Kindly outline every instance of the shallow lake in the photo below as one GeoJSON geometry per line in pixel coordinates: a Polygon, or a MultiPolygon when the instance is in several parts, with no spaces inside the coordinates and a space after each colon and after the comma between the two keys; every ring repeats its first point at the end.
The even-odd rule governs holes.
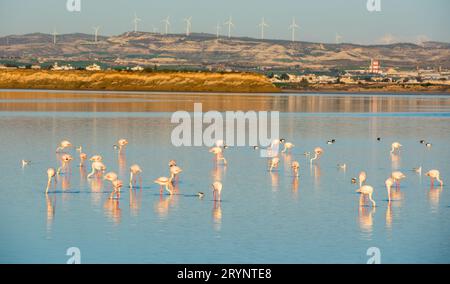
{"type": "Polygon", "coordinates": [[[2,156],[0,164],[0,263],[64,263],[68,260],[67,249],[74,246],[81,250],[81,263],[365,263],[370,257],[366,253],[370,247],[379,247],[382,263],[450,263],[450,178],[450,96],[431,95],[303,94],[248,95],[204,94],[61,92],[31,92],[2,90],[0,94],[0,136],[2,156]],[[295,144],[292,153],[280,155],[280,168],[271,174],[267,169],[267,160],[251,147],[230,147],[224,151],[229,166],[215,166],[207,147],[176,147],[171,144],[171,133],[175,125],[170,122],[172,112],[179,110],[192,111],[194,102],[202,102],[204,111],[280,110],[280,136],[295,144]],[[68,139],[76,146],[81,145],[88,155],[101,154],[109,171],[116,171],[127,186],[130,165],[136,163],[143,169],[142,187],[132,190],[125,186],[119,199],[108,199],[112,186],[100,179],[86,179],[90,166],[80,169],[78,155],[74,149],[68,151],[76,158],[71,165],[71,172],[60,175],[56,189],[45,195],[47,167],[59,167],[60,161],[54,150],[62,139],[68,139]],[[168,175],[168,162],[174,158],[183,170],[174,195],[159,195],[159,186],[153,183],[154,178],[168,175]],[[375,208],[360,204],[360,197],[350,180],[363,170],[367,172],[367,183],[374,187],[375,208]],[[399,170],[406,174],[399,190],[395,190],[389,204],[384,182],[393,170],[399,170]],[[430,187],[429,178],[411,170],[421,165],[424,173],[430,169],[439,169],[445,185],[430,187]],[[223,182],[222,201],[214,203],[210,185],[215,179],[223,182]],[[317,145],[325,150],[318,163],[311,166],[304,152],[312,152],[317,145]],[[119,138],[126,138],[130,141],[123,155],[119,155],[113,146],[119,138]],[[300,162],[300,175],[298,179],[293,178],[289,165],[294,159],[300,162]],[[390,144],[398,140],[403,146],[398,155],[390,155],[390,144]],[[21,159],[31,160],[31,165],[21,168],[21,159]],[[418,142],[423,139],[432,143],[431,149],[418,142]],[[336,166],[341,163],[348,165],[345,171],[336,166]],[[198,192],[205,192],[203,200],[196,197],[198,192]],[[336,143],[329,145],[325,142],[334,138],[336,143]]]}

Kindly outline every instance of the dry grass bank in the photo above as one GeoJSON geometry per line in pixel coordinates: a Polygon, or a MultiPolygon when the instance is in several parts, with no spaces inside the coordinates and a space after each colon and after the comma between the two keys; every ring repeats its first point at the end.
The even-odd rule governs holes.
{"type": "Polygon", "coordinates": [[[248,73],[220,73],[198,72],[133,72],[101,71],[97,72],[81,71],[11,70],[2,70],[0,73],[0,88],[9,89],[47,89],[70,90],[100,90],[123,91],[163,91],[196,92],[242,92],[246,93],[265,92],[278,92],[279,90],[263,75],[248,73]]]}

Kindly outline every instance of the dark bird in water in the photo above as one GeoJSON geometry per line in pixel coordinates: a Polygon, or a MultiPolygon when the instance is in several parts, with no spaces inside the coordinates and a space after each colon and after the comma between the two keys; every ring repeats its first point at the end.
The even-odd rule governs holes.
{"type": "Polygon", "coordinates": [[[223,145],[224,150],[225,149],[228,149],[229,146],[225,144],[226,145],[223,145]]]}
{"type": "Polygon", "coordinates": [[[352,185],[353,184],[356,184],[357,180],[357,179],[353,177],[351,180],[352,185]]]}
{"type": "Polygon", "coordinates": [[[423,144],[425,143],[425,140],[420,140],[420,143],[423,144]]]}
{"type": "Polygon", "coordinates": [[[377,137],[377,141],[381,141],[381,137],[377,137]]]}
{"type": "Polygon", "coordinates": [[[281,142],[279,143],[284,143],[285,141],[284,137],[283,139],[282,137],[279,141],[281,142]]]}
{"type": "Polygon", "coordinates": [[[198,192],[198,194],[197,194],[200,199],[204,197],[204,193],[202,192],[198,192]]]}
{"type": "Polygon", "coordinates": [[[255,150],[259,149],[259,146],[255,145],[257,146],[253,146],[254,151],[255,150]]]}
{"type": "Polygon", "coordinates": [[[432,144],[428,142],[429,143],[424,144],[427,146],[425,147],[431,148],[432,146],[432,144]]]}
{"type": "Polygon", "coordinates": [[[328,140],[327,143],[328,144],[333,144],[337,141],[334,139],[330,139],[332,140],[328,140]]]}

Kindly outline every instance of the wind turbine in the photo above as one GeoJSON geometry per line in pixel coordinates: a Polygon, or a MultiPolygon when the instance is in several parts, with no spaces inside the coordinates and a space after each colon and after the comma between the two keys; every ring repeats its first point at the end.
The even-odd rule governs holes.
{"type": "Polygon", "coordinates": [[[170,25],[170,16],[167,16],[167,18],[161,21],[165,24],[165,32],[166,36],[168,34],[168,30],[170,25]]]}
{"type": "Polygon", "coordinates": [[[231,28],[234,27],[235,27],[235,26],[232,21],[232,17],[230,16],[228,20],[229,21],[227,21],[223,24],[228,25],[228,38],[231,38],[231,28]]]}
{"type": "Polygon", "coordinates": [[[291,38],[292,42],[295,42],[295,30],[299,28],[300,27],[296,24],[295,19],[296,18],[292,18],[292,22],[290,26],[289,27],[289,28],[292,32],[291,38]]]}
{"type": "Polygon", "coordinates": [[[141,20],[142,19],[138,18],[136,13],[135,12],[134,18],[132,22],[134,23],[134,32],[137,33],[138,29],[138,24],[141,20]]]}
{"type": "Polygon", "coordinates": [[[99,26],[95,26],[97,27],[93,27],[94,33],[94,42],[97,43],[98,36],[98,32],[100,28],[99,26]]]}
{"type": "Polygon", "coordinates": [[[221,26],[219,23],[217,23],[216,28],[216,38],[219,38],[220,34],[221,26]]]}
{"type": "Polygon", "coordinates": [[[340,44],[341,40],[342,40],[342,36],[337,33],[336,32],[335,39],[336,44],[340,44]]]}
{"type": "Polygon", "coordinates": [[[56,32],[56,28],[54,28],[53,31],[52,36],[53,34],[53,44],[56,45],[56,36],[59,34],[56,32]]]}
{"type": "Polygon", "coordinates": [[[190,34],[191,29],[192,25],[191,22],[192,18],[191,16],[189,17],[184,19],[184,21],[186,24],[186,36],[189,36],[190,34]]]}
{"type": "Polygon", "coordinates": [[[261,23],[257,26],[261,28],[261,39],[264,40],[264,29],[265,27],[269,27],[269,26],[265,21],[264,17],[263,16],[261,23]]]}

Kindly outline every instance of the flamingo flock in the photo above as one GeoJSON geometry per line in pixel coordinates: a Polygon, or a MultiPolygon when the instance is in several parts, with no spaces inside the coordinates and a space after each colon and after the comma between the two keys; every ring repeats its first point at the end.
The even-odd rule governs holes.
{"type": "MultiPolygon", "coordinates": [[[[119,198],[123,183],[115,172],[110,172],[106,173],[107,168],[103,162],[103,156],[96,154],[89,158],[91,168],[91,172],[87,175],[86,179],[102,178],[106,181],[110,182],[112,187],[110,198],[119,198]]],[[[70,173],[70,164],[74,159],[71,154],[65,152],[74,146],[69,140],[64,140],[59,143],[56,149],[61,165],[58,169],[52,168],[48,168],[47,173],[47,185],[44,193],[48,194],[52,184],[56,187],[58,176],[62,174],[70,173]]],[[[170,195],[174,195],[174,185],[178,183],[179,176],[183,171],[177,164],[176,160],[170,160],[168,163],[168,176],[162,176],[154,179],[154,183],[159,185],[160,196],[166,191],[170,195]]],[[[271,173],[279,167],[280,160],[278,148],[281,144],[285,144],[281,154],[290,154],[295,145],[282,139],[274,139],[268,149],[271,156],[268,160],[269,166],[268,171],[271,173]]],[[[368,199],[374,208],[376,203],[373,197],[375,190],[373,186],[366,184],[368,176],[365,171],[361,171],[357,178],[352,178],[352,183],[357,184],[358,188],[356,192],[361,194],[361,198],[368,199]]],[[[407,177],[400,171],[393,171],[385,181],[385,186],[387,191],[388,201],[390,204],[393,188],[399,191],[401,181],[407,177]]],[[[214,155],[213,160],[215,166],[222,164],[224,167],[228,164],[223,151],[229,147],[222,140],[218,140],[208,151],[214,155]]],[[[132,164],[129,169],[129,189],[137,188],[137,183],[142,189],[142,175],[143,171],[138,164],[132,164]]],[[[438,182],[442,188],[443,184],[439,170],[433,169],[424,174],[430,178],[430,183],[432,187],[438,182]]],[[[211,185],[213,198],[214,201],[221,201],[221,196],[223,185],[219,180],[215,180],[211,185]]],[[[314,156],[309,159],[311,167],[314,163],[317,163],[324,153],[323,147],[315,147],[313,151],[314,156]]],[[[127,139],[120,139],[112,146],[122,155],[129,143],[127,139]]],[[[88,156],[83,150],[82,146],[74,148],[79,154],[79,167],[85,167],[88,156]]],[[[294,179],[299,179],[300,163],[297,161],[289,161],[294,179]]],[[[390,155],[399,155],[402,146],[398,141],[391,144],[390,155]]],[[[345,171],[348,166],[345,164],[338,164],[338,168],[345,171]]],[[[22,167],[29,165],[32,161],[22,160],[22,167]]],[[[417,173],[422,173],[422,166],[412,169],[417,173]]],[[[202,192],[198,192],[197,197],[202,198],[206,195],[202,192]]],[[[335,139],[327,140],[327,144],[335,144],[335,139]]],[[[430,143],[423,140],[419,143],[424,144],[430,143]]],[[[304,155],[309,158],[309,152],[305,152],[304,155]]],[[[259,149],[259,146],[253,146],[253,149],[259,149]]]]}

